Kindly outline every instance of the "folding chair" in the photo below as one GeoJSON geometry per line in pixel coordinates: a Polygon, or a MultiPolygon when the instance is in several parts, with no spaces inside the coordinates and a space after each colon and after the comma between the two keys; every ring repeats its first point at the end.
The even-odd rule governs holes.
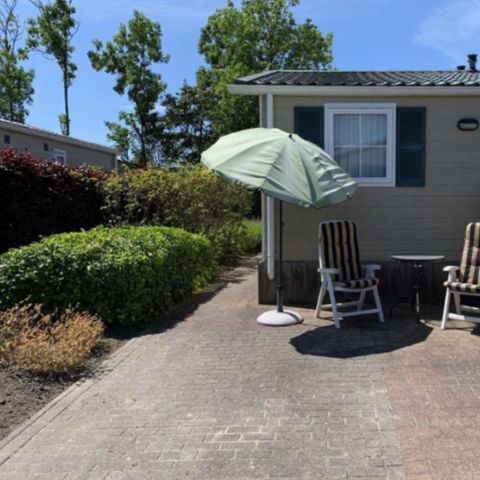
{"type": "Polygon", "coordinates": [[[480,308],[460,303],[463,296],[480,297],[480,223],[469,223],[466,228],[464,247],[460,267],[456,266],[447,266],[443,270],[448,273],[448,280],[443,284],[446,288],[446,295],[442,319],[441,329],[445,329],[449,319],[480,323],[480,308]],[[455,313],[450,313],[450,305],[452,295],[454,297],[455,309],[455,313]],[[464,315],[463,312],[470,313],[476,313],[478,316],[464,315]]]}
{"type": "Polygon", "coordinates": [[[343,318],[369,314],[378,314],[380,322],[384,322],[383,312],[378,290],[379,281],[375,276],[375,271],[380,270],[380,265],[361,265],[360,261],[356,226],[352,221],[328,221],[320,224],[319,233],[319,271],[322,282],[315,313],[316,317],[320,316],[322,310],[332,310],[336,328],[340,328],[340,322],[343,318]],[[336,292],[359,294],[359,299],[354,301],[338,303],[336,299],[336,292]],[[376,308],[363,310],[366,294],[370,290],[373,294],[376,308]],[[355,311],[340,312],[339,309],[345,307],[356,307],[355,311]],[[322,304],[328,291],[331,304],[326,305],[322,304]]]}

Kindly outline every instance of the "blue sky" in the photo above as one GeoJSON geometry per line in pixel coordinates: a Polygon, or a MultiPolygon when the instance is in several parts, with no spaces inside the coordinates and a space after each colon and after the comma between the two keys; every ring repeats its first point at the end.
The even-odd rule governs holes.
{"type": "MultiPolygon", "coordinates": [[[[465,62],[466,53],[480,53],[480,0],[303,0],[295,10],[296,17],[300,22],[309,16],[323,32],[334,32],[333,48],[334,66],[339,70],[368,69],[451,69],[465,62]]],[[[74,41],[76,46],[75,59],[79,67],[78,75],[70,92],[73,136],[106,144],[105,120],[116,120],[119,111],[128,108],[128,101],[112,91],[113,79],[106,74],[94,72],[86,55],[93,38],[108,40],[117,31],[119,23],[128,21],[135,7],[162,24],[164,52],[171,55],[170,63],[158,67],[171,92],[175,92],[184,80],[194,81],[196,68],[203,62],[197,51],[200,30],[214,10],[225,5],[227,0],[74,0],[81,26],[74,41]]],[[[28,121],[32,125],[58,131],[58,115],[63,109],[60,73],[55,64],[35,53],[29,63],[36,71],[34,103],[28,121]]],[[[24,18],[34,13],[27,0],[21,0],[19,14],[24,18]]]]}

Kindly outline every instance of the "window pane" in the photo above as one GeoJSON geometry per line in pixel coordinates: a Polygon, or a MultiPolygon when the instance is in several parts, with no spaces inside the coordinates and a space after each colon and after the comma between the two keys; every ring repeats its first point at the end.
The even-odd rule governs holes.
{"type": "Polygon", "coordinates": [[[386,177],[386,147],[377,147],[371,148],[365,147],[362,149],[361,164],[361,177],[375,177],[377,178],[382,177],[386,177]]]}
{"type": "Polygon", "coordinates": [[[359,145],[360,135],[360,115],[342,114],[334,114],[334,142],[335,146],[359,145]]]}
{"type": "Polygon", "coordinates": [[[383,114],[363,114],[361,117],[361,137],[362,145],[367,145],[371,146],[376,145],[387,145],[387,117],[383,114]]]}
{"type": "Polygon", "coordinates": [[[349,174],[354,177],[358,177],[360,174],[360,152],[359,148],[335,147],[335,161],[349,174]]]}

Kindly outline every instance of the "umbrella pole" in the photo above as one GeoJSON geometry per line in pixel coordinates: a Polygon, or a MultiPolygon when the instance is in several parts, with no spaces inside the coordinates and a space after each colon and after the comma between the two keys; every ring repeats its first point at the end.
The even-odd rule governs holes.
{"type": "Polygon", "coordinates": [[[277,284],[277,303],[276,310],[268,311],[263,313],[257,318],[257,322],[264,325],[275,326],[282,326],[299,324],[303,321],[303,317],[297,313],[289,310],[285,311],[284,308],[284,285],[283,262],[283,246],[284,240],[283,236],[284,232],[283,206],[283,202],[279,201],[279,227],[278,231],[279,235],[279,243],[278,266],[276,270],[277,284]]]}
{"type": "Polygon", "coordinates": [[[278,268],[277,291],[277,312],[283,312],[284,298],[283,258],[283,236],[284,232],[283,211],[283,201],[279,200],[279,204],[279,258],[278,268]]]}

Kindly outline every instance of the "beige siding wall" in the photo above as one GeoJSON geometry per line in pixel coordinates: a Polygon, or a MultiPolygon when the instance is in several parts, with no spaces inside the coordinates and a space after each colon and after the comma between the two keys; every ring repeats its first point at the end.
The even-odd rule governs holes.
{"type": "Polygon", "coordinates": [[[400,106],[425,106],[427,110],[426,183],[426,187],[359,187],[353,198],[345,203],[322,210],[311,209],[307,210],[289,205],[285,207],[285,256],[287,260],[311,260],[317,258],[317,235],[319,222],[331,219],[349,219],[356,222],[359,231],[362,260],[388,260],[393,253],[421,253],[444,254],[447,259],[458,263],[461,251],[465,226],[470,221],[480,221],[480,130],[473,132],[462,132],[457,129],[457,120],[467,117],[480,118],[480,99],[440,97],[422,98],[361,98],[279,97],[275,98],[275,126],[289,132],[293,131],[293,116],[294,106],[319,106],[329,102],[392,102],[400,106]]]}
{"type": "Polygon", "coordinates": [[[42,160],[50,160],[55,149],[67,151],[67,166],[78,166],[84,164],[101,167],[110,170],[115,168],[115,155],[86,147],[77,146],[52,140],[35,135],[28,135],[0,127],[0,144],[1,148],[8,146],[4,142],[4,135],[10,135],[11,146],[18,147],[20,151],[24,151],[28,147],[28,151],[34,158],[42,160]],[[48,143],[49,151],[44,151],[44,143],[48,143]]]}

